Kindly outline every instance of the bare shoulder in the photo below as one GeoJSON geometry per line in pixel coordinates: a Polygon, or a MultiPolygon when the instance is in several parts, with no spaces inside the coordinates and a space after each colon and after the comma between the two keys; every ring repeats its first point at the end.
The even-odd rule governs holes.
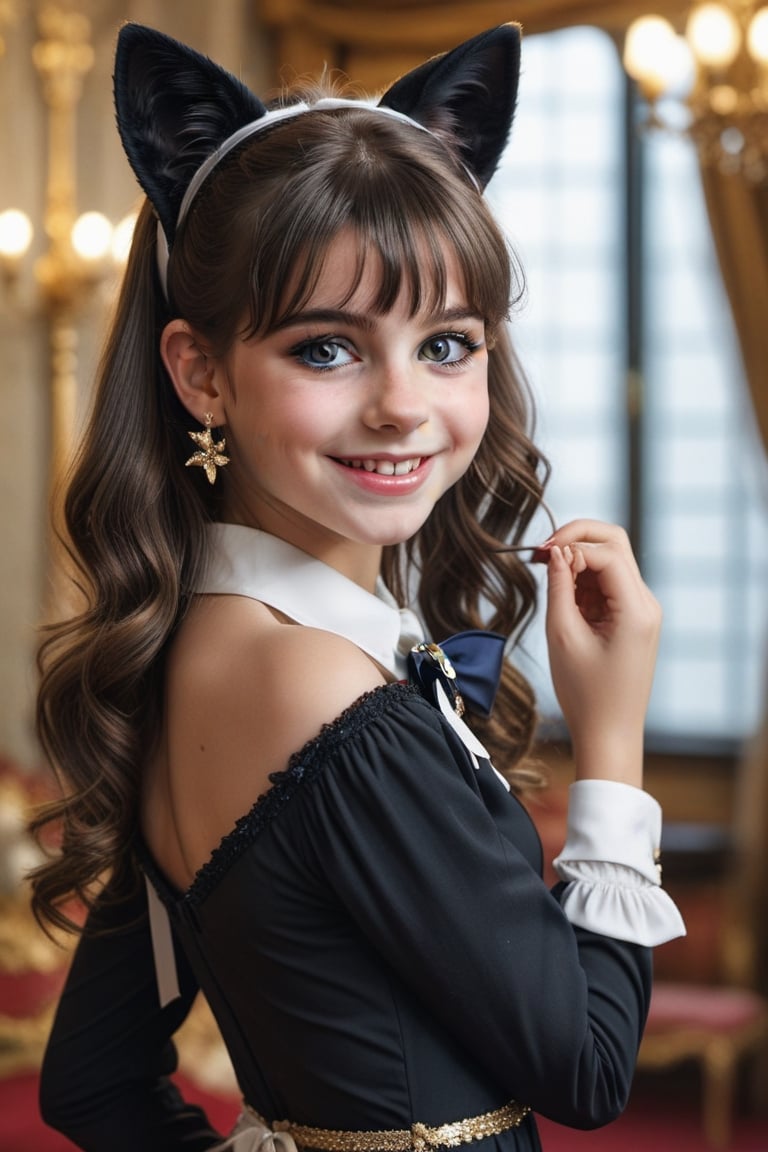
{"type": "MultiPolygon", "coordinates": [[[[330,720],[362,694],[386,681],[373,661],[352,642],[334,633],[284,622],[262,603],[239,596],[201,597],[173,650],[169,669],[172,704],[191,705],[196,719],[207,723],[215,716],[229,722],[216,744],[225,738],[234,749],[242,739],[252,753],[254,736],[258,736],[259,746],[265,749],[271,741],[286,736],[288,756],[298,744],[312,737],[322,724],[330,720]],[[258,722],[263,717],[269,720],[267,732],[258,722]]],[[[270,770],[284,766],[278,761],[270,770]]]]}
{"type": "Polygon", "coordinates": [[[269,774],[285,768],[291,755],[367,691],[385,684],[385,677],[369,657],[348,640],[328,632],[280,621],[266,606],[241,596],[200,597],[181,629],[169,656],[166,690],[166,735],[164,763],[157,772],[154,789],[159,806],[169,809],[165,821],[155,811],[150,822],[173,828],[189,873],[193,875],[221,839],[270,785],[269,774]]]}

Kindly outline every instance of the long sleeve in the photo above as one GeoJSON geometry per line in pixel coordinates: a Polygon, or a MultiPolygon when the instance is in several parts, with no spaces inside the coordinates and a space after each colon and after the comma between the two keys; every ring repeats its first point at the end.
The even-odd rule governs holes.
{"type": "Polygon", "coordinates": [[[171,1038],[186,1016],[198,990],[194,977],[179,951],[176,956],[182,997],[161,1010],[159,1004],[144,885],[139,883],[131,898],[112,904],[103,896],[89,918],[77,948],[53,1026],[42,1069],[40,1104],[43,1119],[87,1152],[201,1152],[214,1146],[221,1137],[211,1128],[201,1110],[186,1104],[169,1078],[176,1068],[176,1052],[171,1038]]]}
{"type": "Polygon", "coordinates": [[[626,1103],[650,994],[650,952],[645,948],[574,927],[519,846],[530,833],[528,817],[486,765],[476,768],[434,711],[416,701],[411,708],[360,726],[355,733],[346,724],[341,741],[318,741],[302,769],[313,778],[302,834],[309,862],[340,897],[373,946],[505,1094],[562,1123],[578,1127],[597,1126],[617,1116],[626,1103]]]}

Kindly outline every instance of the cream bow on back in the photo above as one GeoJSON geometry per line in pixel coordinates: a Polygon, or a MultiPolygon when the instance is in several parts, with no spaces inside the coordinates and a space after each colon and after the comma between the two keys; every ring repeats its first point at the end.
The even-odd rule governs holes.
{"type": "Polygon", "coordinates": [[[297,1146],[292,1135],[284,1131],[275,1131],[268,1127],[265,1122],[250,1109],[246,1108],[241,1114],[231,1134],[223,1143],[216,1145],[212,1152],[298,1152],[297,1146]]]}

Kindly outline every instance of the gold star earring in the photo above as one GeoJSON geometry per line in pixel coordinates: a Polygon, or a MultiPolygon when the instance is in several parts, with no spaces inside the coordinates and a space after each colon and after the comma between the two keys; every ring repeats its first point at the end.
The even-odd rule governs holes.
{"type": "Polygon", "coordinates": [[[196,452],[185,462],[186,466],[198,466],[203,468],[210,484],[215,482],[218,467],[222,467],[230,463],[229,458],[223,454],[226,444],[225,438],[214,443],[211,432],[213,413],[207,412],[204,417],[205,430],[201,432],[188,432],[189,436],[201,450],[196,452]]]}

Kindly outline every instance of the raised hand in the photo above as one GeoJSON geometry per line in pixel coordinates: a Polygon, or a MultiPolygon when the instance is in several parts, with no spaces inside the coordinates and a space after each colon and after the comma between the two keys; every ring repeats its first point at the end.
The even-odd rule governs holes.
{"type": "Polygon", "coordinates": [[[661,609],[642,579],[624,529],[592,520],[576,520],[560,528],[541,550],[541,558],[548,557],[547,639],[554,688],[572,738],[578,778],[603,778],[642,786],[643,727],[653,678],[661,620],[661,609]]]}

